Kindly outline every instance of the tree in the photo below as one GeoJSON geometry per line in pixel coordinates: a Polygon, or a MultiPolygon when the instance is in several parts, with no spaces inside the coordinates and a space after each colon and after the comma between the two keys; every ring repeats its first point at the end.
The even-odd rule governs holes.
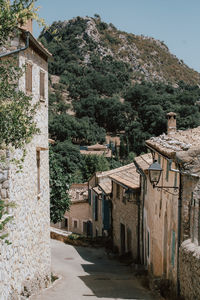
{"type": "Polygon", "coordinates": [[[50,192],[51,196],[50,209],[50,217],[52,222],[55,223],[60,222],[63,218],[64,214],[66,210],[69,210],[70,205],[70,201],[69,196],[67,192],[69,188],[69,183],[70,179],[69,176],[61,166],[56,156],[52,150],[50,150],[50,192]]]}

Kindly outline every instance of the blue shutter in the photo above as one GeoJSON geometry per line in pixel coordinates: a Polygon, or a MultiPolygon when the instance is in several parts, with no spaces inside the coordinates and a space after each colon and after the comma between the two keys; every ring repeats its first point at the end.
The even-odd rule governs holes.
{"type": "Polygon", "coordinates": [[[103,224],[104,230],[109,230],[110,228],[110,208],[109,201],[105,199],[104,200],[104,215],[103,224]]]}
{"type": "Polygon", "coordinates": [[[171,263],[174,268],[175,258],[175,233],[176,232],[172,231],[172,241],[171,256],[171,263]]]}
{"type": "Polygon", "coordinates": [[[102,218],[104,224],[104,206],[105,196],[103,192],[102,193],[102,218]]]}
{"type": "Polygon", "coordinates": [[[88,192],[88,202],[90,206],[91,204],[91,189],[89,189],[88,192]]]}
{"type": "Polygon", "coordinates": [[[95,200],[95,194],[96,193],[92,192],[93,198],[92,196],[93,201],[92,202],[93,214],[93,218],[95,221],[95,209],[96,211],[95,203],[96,205],[95,200]]]}

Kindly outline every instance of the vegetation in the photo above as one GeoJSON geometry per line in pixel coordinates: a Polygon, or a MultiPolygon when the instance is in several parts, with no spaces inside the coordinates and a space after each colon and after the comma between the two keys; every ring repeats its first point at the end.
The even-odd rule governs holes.
{"type": "Polygon", "coordinates": [[[200,115],[198,103],[200,95],[199,87],[200,77],[198,73],[192,70],[170,53],[167,47],[164,43],[151,38],[129,34],[117,30],[113,25],[102,22],[98,14],[93,18],[83,18],[78,17],[72,20],[64,22],[54,22],[48,30],[43,30],[39,40],[54,54],[54,61],[50,63],[50,73],[59,76],[60,80],[59,84],[52,85],[54,89],[50,97],[50,119],[49,128],[51,136],[57,141],[52,149],[56,157],[58,164],[66,174],[70,174],[69,184],[73,182],[85,182],[96,171],[102,171],[132,162],[134,156],[146,151],[144,141],[152,136],[161,134],[166,131],[166,112],[173,111],[177,113],[177,123],[178,129],[185,129],[200,126],[200,115]],[[96,143],[104,143],[106,132],[120,133],[121,139],[121,145],[119,150],[112,144],[113,155],[111,159],[95,156],[80,156],[79,145],[90,145],[96,143]],[[67,115],[68,108],[63,95],[68,94],[68,100],[72,102],[75,116],[67,115]],[[92,22],[92,34],[89,33],[88,29],[92,22]]]}

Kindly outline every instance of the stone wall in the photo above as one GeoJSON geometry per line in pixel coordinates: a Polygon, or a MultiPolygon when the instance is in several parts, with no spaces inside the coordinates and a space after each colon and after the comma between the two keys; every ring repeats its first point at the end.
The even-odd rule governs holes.
{"type": "MultiPolygon", "coordinates": [[[[18,173],[15,164],[10,164],[9,169],[0,169],[1,198],[9,197],[8,200],[15,203],[15,207],[8,211],[13,216],[13,220],[9,222],[6,229],[9,234],[8,238],[10,242],[10,245],[0,242],[0,300],[26,299],[31,294],[42,288],[46,287],[50,282],[50,276],[51,272],[50,268],[51,262],[50,252],[49,207],[49,169],[48,146],[48,77],[47,62],[38,55],[34,50],[29,48],[25,52],[21,52],[19,56],[19,62],[22,66],[27,60],[33,64],[33,103],[39,102],[39,106],[35,119],[40,130],[40,134],[36,135],[26,148],[27,152],[23,165],[23,171],[18,173]],[[40,69],[45,73],[45,99],[40,100],[39,83],[40,69]],[[38,172],[36,151],[40,151],[40,175],[38,172]],[[40,197],[38,193],[38,176],[40,179],[40,197]]],[[[23,153],[19,150],[10,151],[11,158],[20,158],[23,153]]],[[[25,88],[25,80],[24,76],[20,80],[19,86],[23,91],[25,88]]]]}
{"type": "Polygon", "coordinates": [[[182,243],[180,251],[180,287],[181,295],[186,299],[194,300],[199,299],[200,299],[200,246],[198,246],[193,243],[192,243],[190,239],[188,239],[182,243]]]}

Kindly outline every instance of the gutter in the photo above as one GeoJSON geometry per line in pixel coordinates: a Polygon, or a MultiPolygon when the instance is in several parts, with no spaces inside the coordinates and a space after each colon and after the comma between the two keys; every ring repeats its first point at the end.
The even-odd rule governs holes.
{"type": "MultiPolygon", "coordinates": [[[[180,254],[181,238],[181,225],[182,217],[181,219],[182,213],[182,176],[180,172],[179,181],[179,189],[178,206],[178,224],[177,241],[178,239],[177,248],[177,296],[180,296],[180,267],[179,258],[180,254]]],[[[180,166],[179,167],[180,169],[180,166]]]]}
{"type": "Polygon", "coordinates": [[[4,53],[0,54],[0,58],[1,58],[11,55],[18,53],[22,51],[25,51],[29,46],[29,32],[27,31],[25,32],[26,38],[26,43],[24,47],[17,49],[7,53],[4,53]]]}

